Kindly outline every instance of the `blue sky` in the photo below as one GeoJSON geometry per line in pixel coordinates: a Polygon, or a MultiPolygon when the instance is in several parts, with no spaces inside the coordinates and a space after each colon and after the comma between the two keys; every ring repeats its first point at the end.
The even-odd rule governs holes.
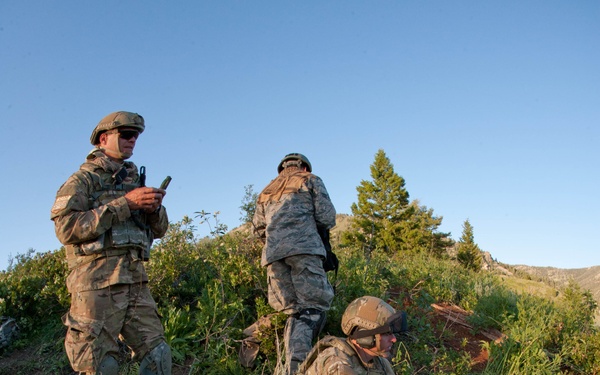
{"type": "MultiPolygon", "coordinates": [[[[590,1],[68,1],[1,1],[0,6],[0,122],[2,173],[0,188],[0,269],[6,269],[9,259],[32,248],[40,252],[59,249],[49,214],[57,188],[80,166],[91,147],[88,140],[93,128],[103,116],[118,109],[140,113],[146,120],[146,131],[139,140],[132,161],[147,168],[149,185],[158,185],[167,174],[174,177],[164,202],[173,223],[198,211],[220,212],[219,219],[231,228],[239,225],[241,203],[247,184],[258,191],[274,177],[279,160],[289,152],[302,152],[311,160],[315,173],[323,178],[338,212],[349,213],[361,180],[371,180],[369,168],[378,149],[383,149],[405,181],[411,199],[417,199],[444,219],[440,229],[459,239],[466,218],[473,224],[476,243],[502,263],[571,268],[600,265],[599,226],[600,94],[600,2],[590,1]]],[[[197,223],[199,237],[208,234],[208,226],[197,223]]]]}

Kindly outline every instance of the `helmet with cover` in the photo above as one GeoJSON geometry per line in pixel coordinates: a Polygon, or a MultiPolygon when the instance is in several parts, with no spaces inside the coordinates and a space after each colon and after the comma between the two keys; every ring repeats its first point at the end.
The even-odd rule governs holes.
{"type": "Polygon", "coordinates": [[[135,129],[140,133],[144,132],[145,126],[143,117],[136,113],[121,111],[114,112],[104,117],[93,130],[90,139],[92,145],[98,145],[100,134],[106,131],[122,127],[126,127],[135,129]]]}
{"type": "Polygon", "coordinates": [[[351,338],[355,339],[360,346],[367,348],[373,348],[376,344],[375,334],[401,333],[407,330],[407,325],[406,314],[403,312],[397,312],[388,304],[379,298],[370,296],[365,296],[357,299],[350,303],[342,316],[341,327],[344,333],[351,338]]]}
{"type": "Polygon", "coordinates": [[[312,166],[310,162],[307,157],[302,154],[298,153],[291,153],[284,156],[284,157],[280,162],[277,169],[278,173],[281,173],[282,170],[286,168],[290,161],[294,162],[300,162],[300,164],[298,165],[306,166],[308,172],[312,172],[312,166]]]}

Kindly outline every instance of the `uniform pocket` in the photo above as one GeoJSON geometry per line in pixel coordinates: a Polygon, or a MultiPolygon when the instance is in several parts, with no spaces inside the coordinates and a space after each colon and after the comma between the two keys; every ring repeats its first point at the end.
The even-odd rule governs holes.
{"type": "Polygon", "coordinates": [[[271,307],[272,307],[277,311],[282,311],[289,306],[293,301],[286,300],[286,294],[289,290],[293,290],[290,285],[288,289],[282,288],[282,283],[276,278],[272,276],[267,276],[268,292],[268,301],[271,307]]]}
{"type": "Polygon", "coordinates": [[[99,253],[103,250],[105,246],[104,242],[105,234],[103,233],[98,237],[94,240],[82,243],[76,244],[77,252],[78,254],[89,255],[99,253]]]}
{"type": "Polygon", "coordinates": [[[103,327],[103,322],[83,317],[74,316],[69,312],[62,317],[63,323],[67,328],[67,334],[65,340],[65,345],[66,353],[72,366],[75,371],[86,372],[94,371],[94,363],[97,363],[101,359],[97,350],[94,350],[96,341],[103,327]]]}
{"type": "Polygon", "coordinates": [[[332,287],[328,280],[325,272],[322,267],[318,262],[321,262],[320,257],[314,255],[314,262],[307,262],[304,270],[296,277],[295,284],[297,288],[296,291],[307,306],[311,306],[322,311],[328,310],[334,297],[334,292],[332,287]]]}

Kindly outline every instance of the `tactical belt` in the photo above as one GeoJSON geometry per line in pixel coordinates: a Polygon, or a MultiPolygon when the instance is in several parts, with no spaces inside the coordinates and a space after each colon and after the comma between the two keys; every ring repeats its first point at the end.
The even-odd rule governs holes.
{"type": "Polygon", "coordinates": [[[128,254],[131,251],[128,249],[108,249],[103,251],[96,254],[88,255],[77,255],[73,258],[67,259],[67,263],[70,270],[80,266],[91,262],[99,258],[117,256],[128,254]]]}

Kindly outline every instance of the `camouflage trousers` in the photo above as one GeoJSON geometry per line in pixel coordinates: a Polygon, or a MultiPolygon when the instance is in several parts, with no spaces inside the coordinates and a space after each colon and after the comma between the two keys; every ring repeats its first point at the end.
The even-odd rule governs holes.
{"type": "Polygon", "coordinates": [[[70,311],[63,318],[63,322],[67,327],[67,334],[65,340],[65,349],[70,362],[75,371],[95,373],[98,366],[106,355],[110,355],[117,359],[119,350],[118,337],[133,351],[133,360],[140,360],[155,347],[165,340],[164,333],[156,307],[147,285],[143,284],[123,284],[115,285],[99,290],[83,291],[72,294],[70,311]]]}
{"type": "Polygon", "coordinates": [[[276,310],[289,315],[286,325],[284,339],[286,358],[286,368],[285,373],[289,375],[294,373],[299,364],[305,359],[312,347],[312,342],[324,324],[325,312],[329,310],[334,296],[333,289],[322,266],[322,258],[315,255],[297,255],[269,264],[267,268],[268,286],[268,296],[269,304],[276,310]]]}
{"type": "Polygon", "coordinates": [[[306,309],[316,309],[322,311],[328,311],[335,294],[322,265],[322,258],[315,255],[295,255],[272,263],[267,266],[268,292],[268,302],[276,310],[290,315],[306,309]]]}

